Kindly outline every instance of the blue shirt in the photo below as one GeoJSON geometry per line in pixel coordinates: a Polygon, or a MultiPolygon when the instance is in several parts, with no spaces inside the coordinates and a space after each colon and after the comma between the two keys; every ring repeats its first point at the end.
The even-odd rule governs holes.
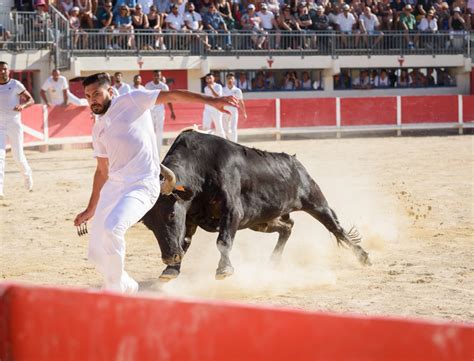
{"type": "Polygon", "coordinates": [[[208,13],[204,14],[203,19],[204,23],[205,23],[211,26],[216,30],[219,30],[222,26],[223,23],[224,25],[224,21],[221,15],[218,13],[211,14],[209,11],[208,13]]]}

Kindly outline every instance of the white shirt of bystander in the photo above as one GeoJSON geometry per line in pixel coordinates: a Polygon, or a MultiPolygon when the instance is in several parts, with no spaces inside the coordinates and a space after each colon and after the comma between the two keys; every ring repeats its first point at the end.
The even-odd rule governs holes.
{"type": "Polygon", "coordinates": [[[431,20],[426,19],[428,18],[423,18],[420,22],[418,26],[418,30],[423,31],[430,31],[434,32],[438,31],[438,25],[436,19],[432,18],[431,20]]]}
{"type": "Polygon", "coordinates": [[[116,86],[119,84],[115,83],[113,87],[118,91],[119,95],[123,95],[128,93],[132,90],[130,86],[126,83],[122,82],[121,84],[120,82],[120,86],[116,86]]]}
{"type": "Polygon", "coordinates": [[[64,103],[64,95],[63,91],[69,89],[68,83],[67,79],[63,76],[59,76],[58,81],[54,81],[53,77],[51,75],[44,83],[41,89],[45,91],[47,94],[51,104],[54,105],[60,105],[64,103]]]}
{"type": "Polygon", "coordinates": [[[15,106],[17,106],[20,102],[20,96],[26,89],[22,83],[14,79],[10,79],[6,84],[0,84],[0,120],[7,120],[20,118],[20,112],[14,110],[15,106]]]}
{"type": "Polygon", "coordinates": [[[195,31],[199,29],[202,18],[200,14],[194,11],[193,13],[187,12],[185,13],[184,17],[184,21],[187,27],[192,30],[195,31]]]}
{"type": "MultiPolygon", "coordinates": [[[[222,86],[220,84],[216,83],[215,83],[212,85],[214,90],[218,95],[218,96],[222,96],[223,92],[222,86]]],[[[207,84],[204,90],[205,95],[215,97],[215,96],[207,84]]],[[[214,111],[218,111],[217,109],[211,106],[206,104],[205,106],[205,110],[214,111]]]]}
{"type": "Polygon", "coordinates": [[[275,16],[272,12],[267,10],[268,11],[262,12],[263,11],[257,12],[257,16],[261,19],[261,23],[262,27],[266,30],[270,30],[273,29],[273,20],[275,17],[275,16]]]}
{"type": "Polygon", "coordinates": [[[379,26],[379,22],[377,17],[376,15],[371,13],[369,17],[368,18],[365,14],[361,14],[360,19],[361,22],[363,23],[366,30],[368,33],[375,31],[377,26],[379,26]]]}
{"type": "MultiPolygon", "coordinates": [[[[165,83],[160,81],[157,85],[153,81],[149,81],[145,86],[146,89],[149,90],[160,90],[169,91],[169,87],[165,83]]],[[[153,108],[158,109],[162,109],[164,112],[164,104],[158,104],[153,108]]]]}
{"type": "Polygon", "coordinates": [[[166,16],[165,21],[168,26],[171,25],[174,30],[180,30],[183,28],[184,24],[183,16],[181,14],[175,15],[172,13],[170,13],[166,16]]]}
{"type": "MultiPolygon", "coordinates": [[[[240,100],[243,100],[243,95],[241,89],[237,88],[239,87],[233,86],[232,88],[228,88],[228,86],[224,86],[223,88],[222,95],[225,96],[233,96],[240,100]]],[[[228,106],[224,107],[224,108],[232,113],[234,112],[238,112],[238,110],[236,107],[228,106]]]]}
{"type": "Polygon", "coordinates": [[[347,15],[349,16],[345,17],[343,12],[341,13],[337,15],[337,24],[339,25],[341,33],[342,32],[351,32],[354,24],[356,23],[356,19],[352,13],[348,13],[347,15]]]}

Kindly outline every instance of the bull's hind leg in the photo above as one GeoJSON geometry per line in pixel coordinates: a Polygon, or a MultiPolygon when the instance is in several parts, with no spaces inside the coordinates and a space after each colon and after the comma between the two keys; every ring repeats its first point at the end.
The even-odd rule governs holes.
{"type": "Polygon", "coordinates": [[[361,264],[366,265],[370,265],[369,254],[358,244],[361,240],[361,237],[355,227],[351,228],[348,232],[342,228],[334,211],[327,205],[310,207],[308,209],[303,209],[310,214],[324,225],[330,232],[334,234],[339,245],[343,245],[349,247],[354,253],[361,264]]]}
{"type": "Polygon", "coordinates": [[[271,256],[271,260],[273,264],[277,264],[280,262],[283,250],[289,237],[290,237],[294,222],[290,217],[288,213],[282,216],[277,218],[268,223],[256,225],[249,228],[255,231],[269,233],[277,232],[279,236],[277,243],[273,251],[271,256]]]}

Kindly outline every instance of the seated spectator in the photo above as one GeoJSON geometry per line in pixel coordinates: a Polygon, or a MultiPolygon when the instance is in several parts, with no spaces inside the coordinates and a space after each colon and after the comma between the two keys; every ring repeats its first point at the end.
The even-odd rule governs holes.
{"type": "Polygon", "coordinates": [[[252,40],[254,48],[261,50],[264,42],[266,40],[265,33],[261,25],[261,18],[256,14],[255,9],[255,5],[250,4],[247,9],[247,13],[242,16],[241,21],[242,30],[252,32],[251,40],[252,40]]]}
{"type": "Polygon", "coordinates": [[[238,88],[240,88],[243,92],[252,90],[251,84],[248,82],[247,77],[245,72],[240,72],[239,76],[236,82],[238,88]]]}
{"type": "Polygon", "coordinates": [[[282,90],[287,90],[287,91],[291,90],[295,90],[299,88],[300,88],[300,82],[297,77],[296,73],[294,71],[290,71],[285,74],[285,78],[283,80],[282,90]]]}
{"type": "Polygon", "coordinates": [[[437,71],[438,86],[450,86],[455,85],[454,79],[453,78],[449,73],[447,69],[439,69],[438,73],[437,71]]]}
{"type": "Polygon", "coordinates": [[[212,2],[209,6],[209,10],[203,17],[203,21],[205,30],[209,33],[209,42],[212,47],[217,50],[222,50],[221,44],[223,39],[225,41],[227,50],[232,48],[230,34],[228,34],[228,30],[226,25],[221,15],[217,11],[216,7],[212,2]],[[218,38],[218,34],[225,34],[224,39],[218,38]]]}
{"type": "Polygon", "coordinates": [[[415,69],[414,68],[410,74],[411,82],[410,86],[411,85],[413,87],[425,87],[427,84],[427,80],[425,76],[416,68],[415,69]]]}
{"type": "Polygon", "coordinates": [[[11,34],[1,23],[0,26],[0,49],[4,48],[6,43],[11,39],[11,34]]]}
{"type": "Polygon", "coordinates": [[[149,26],[148,19],[147,15],[142,11],[142,6],[138,3],[136,4],[135,10],[131,16],[132,20],[132,25],[133,25],[137,48],[145,50],[151,50],[153,49],[149,43],[146,39],[148,35],[143,30],[148,30],[149,26]]]}
{"type": "Polygon", "coordinates": [[[70,27],[73,37],[73,47],[78,50],[78,44],[80,40],[84,49],[88,49],[88,37],[85,31],[82,29],[81,24],[79,8],[75,6],[71,10],[69,17],[69,23],[70,27]]]}
{"type": "Polygon", "coordinates": [[[465,20],[461,14],[461,10],[458,6],[453,9],[453,14],[450,16],[449,21],[450,36],[450,40],[448,44],[452,47],[457,48],[462,48],[464,44],[465,38],[465,32],[467,29],[467,25],[465,20]]]}
{"type": "Polygon", "coordinates": [[[137,5],[140,5],[142,8],[143,13],[148,16],[148,15],[150,12],[150,8],[154,3],[154,1],[152,0],[137,0],[137,5]]]}
{"type": "Polygon", "coordinates": [[[410,35],[415,33],[416,20],[412,12],[412,6],[409,4],[407,4],[404,9],[403,13],[400,16],[399,21],[401,29],[404,31],[406,41],[409,49],[415,49],[415,42],[414,44],[415,38],[410,35]]]}
{"type": "Polygon", "coordinates": [[[151,4],[149,13],[147,16],[149,24],[149,28],[152,32],[154,34],[151,40],[151,46],[158,50],[166,50],[166,48],[162,34],[161,21],[161,17],[156,6],[151,4]]]}
{"type": "Polygon", "coordinates": [[[232,15],[231,3],[227,0],[216,0],[216,7],[218,11],[219,14],[221,15],[225,22],[228,30],[233,30],[235,27],[235,21],[232,15]]]}
{"type": "Polygon", "coordinates": [[[277,21],[279,28],[282,32],[282,48],[290,49],[298,47],[298,37],[292,34],[298,34],[301,30],[298,23],[294,17],[291,12],[291,7],[287,5],[282,5],[282,12],[277,19],[277,21]]]}
{"type": "Polygon", "coordinates": [[[372,85],[370,81],[369,72],[366,70],[362,70],[360,73],[359,77],[353,79],[352,84],[352,88],[355,89],[371,89],[372,85]]]}
{"type": "MultiPolygon", "coordinates": [[[[337,16],[337,23],[339,27],[339,31],[341,32],[341,41],[343,46],[346,47],[348,46],[347,38],[346,34],[352,34],[356,29],[357,22],[354,15],[350,11],[350,7],[348,4],[344,4],[342,7],[343,12],[337,16]]],[[[357,35],[355,38],[355,47],[357,47],[359,38],[357,35]]]]}
{"type": "Polygon", "coordinates": [[[343,71],[339,74],[337,74],[333,77],[334,81],[334,88],[335,90],[339,90],[350,89],[351,80],[349,76],[346,71],[343,71]]]}
{"type": "Polygon", "coordinates": [[[86,29],[90,29],[94,28],[94,22],[95,18],[92,11],[92,1],[90,0],[76,0],[76,5],[79,9],[80,13],[81,25],[81,27],[86,29]]]}
{"type": "Polygon", "coordinates": [[[129,48],[133,48],[135,44],[134,45],[133,30],[133,26],[130,11],[127,5],[122,5],[120,8],[119,14],[115,16],[114,23],[115,28],[117,32],[123,34],[127,34],[125,38],[126,42],[124,45],[123,42],[123,37],[119,37],[119,41],[123,45],[121,47],[125,46],[129,48]]]}
{"type": "Polygon", "coordinates": [[[235,21],[235,29],[240,30],[241,30],[241,19],[243,14],[242,13],[240,8],[240,4],[236,2],[234,2],[232,6],[232,14],[235,21]]]}
{"type": "Polygon", "coordinates": [[[184,21],[183,16],[179,13],[179,9],[178,5],[172,3],[171,8],[171,12],[167,15],[165,19],[166,29],[167,29],[174,32],[178,32],[183,30],[184,28],[184,21]]]}
{"type": "MultiPolygon", "coordinates": [[[[318,33],[330,31],[331,29],[329,22],[329,18],[324,12],[324,7],[320,5],[314,9],[310,7],[309,14],[312,21],[312,25],[311,29],[318,33]]],[[[314,39],[315,42],[314,47],[317,48],[319,42],[319,46],[327,47],[329,44],[329,37],[323,36],[318,36],[320,37],[315,36],[314,39]]]]}
{"type": "Polygon", "coordinates": [[[74,4],[74,0],[59,0],[58,7],[58,8],[61,12],[66,18],[69,18],[71,10],[75,6],[74,4]]]}
{"type": "MultiPolygon", "coordinates": [[[[303,33],[312,33],[312,27],[313,25],[311,17],[310,17],[306,3],[300,3],[298,6],[298,11],[296,15],[296,19],[298,24],[300,28],[303,33]]],[[[316,37],[313,33],[309,36],[305,36],[301,39],[304,41],[300,45],[301,49],[302,48],[308,49],[312,47],[316,47],[316,37]]]]}
{"type": "Polygon", "coordinates": [[[313,88],[313,83],[309,75],[308,71],[304,71],[302,75],[301,88],[303,90],[312,90],[313,88]]]}
{"type": "Polygon", "coordinates": [[[170,0],[154,0],[154,4],[156,8],[158,13],[161,17],[162,22],[160,23],[160,27],[163,28],[165,24],[164,23],[164,18],[165,20],[167,14],[170,13],[171,9],[171,4],[170,0]]]}
{"type": "MultiPolygon", "coordinates": [[[[263,29],[267,34],[277,30],[278,26],[276,22],[274,12],[269,11],[266,3],[262,3],[260,7],[261,11],[257,12],[257,16],[260,18],[260,22],[263,29]]],[[[273,36],[267,37],[266,43],[273,43],[268,45],[269,48],[275,47],[275,48],[279,49],[280,45],[280,33],[281,32],[277,31],[274,39],[273,36]]]]}
{"type": "Polygon", "coordinates": [[[262,71],[258,71],[255,78],[253,79],[252,84],[252,88],[256,91],[262,91],[266,90],[265,83],[265,79],[264,75],[262,71]]]}
{"type": "Polygon", "coordinates": [[[392,17],[392,21],[388,24],[383,24],[385,25],[384,29],[390,30],[399,28],[398,23],[399,25],[399,18],[403,11],[406,5],[406,3],[402,0],[395,0],[391,2],[392,17]]]}
{"type": "Polygon", "coordinates": [[[51,19],[49,14],[46,10],[46,2],[43,0],[37,2],[36,13],[34,17],[33,24],[33,30],[34,38],[36,42],[46,42],[54,40],[54,36],[52,30],[52,24],[51,19]]]}
{"type": "Polygon", "coordinates": [[[376,47],[379,42],[381,41],[383,33],[378,30],[380,26],[378,19],[371,11],[371,7],[365,7],[364,12],[359,18],[360,28],[366,47],[372,47],[376,47]],[[369,35],[376,35],[375,41],[369,46],[369,35]]]}
{"type": "Polygon", "coordinates": [[[445,31],[450,30],[450,18],[451,14],[450,13],[449,6],[446,2],[442,2],[436,13],[438,18],[438,29],[442,31],[445,31]]]}
{"type": "Polygon", "coordinates": [[[210,9],[211,4],[214,5],[214,1],[212,0],[200,0],[198,10],[202,17],[204,17],[205,14],[209,12],[209,7],[210,9]]]}
{"type": "Polygon", "coordinates": [[[260,10],[262,10],[262,5],[265,4],[267,8],[268,11],[274,13],[272,14],[276,15],[279,13],[280,7],[281,5],[279,0],[266,0],[260,4],[260,10]]]}
{"type": "Polygon", "coordinates": [[[115,4],[113,9],[114,15],[118,15],[122,6],[125,5],[129,8],[127,9],[134,9],[136,5],[136,0],[116,0],[115,4]]]}
{"type": "Polygon", "coordinates": [[[275,90],[275,78],[273,72],[269,71],[268,70],[265,74],[265,89],[268,90],[275,90]]]}
{"type": "Polygon", "coordinates": [[[426,17],[427,12],[432,9],[433,5],[433,0],[417,0],[416,5],[416,16],[417,14],[419,20],[421,21],[421,20],[425,15],[426,17]]]}
{"type": "MultiPolygon", "coordinates": [[[[97,18],[98,24],[99,29],[100,27],[100,33],[106,33],[110,34],[105,37],[105,43],[101,46],[105,46],[108,49],[114,49],[114,46],[112,44],[112,34],[115,27],[113,23],[113,19],[112,4],[111,0],[106,0],[103,5],[103,7],[99,10],[97,18]]],[[[119,45],[113,44],[117,47],[119,45]]]]}
{"type": "Polygon", "coordinates": [[[407,87],[411,85],[411,79],[409,75],[408,76],[408,72],[406,69],[402,69],[397,83],[397,87],[407,87]]]}
{"type": "Polygon", "coordinates": [[[418,26],[418,30],[422,32],[430,33],[434,33],[438,31],[438,25],[437,21],[434,16],[434,10],[429,10],[426,15],[426,17],[422,18],[418,26]]]}
{"type": "Polygon", "coordinates": [[[436,83],[433,75],[434,71],[434,69],[432,68],[428,68],[427,71],[426,80],[427,86],[431,87],[436,86],[436,83]]]}
{"type": "Polygon", "coordinates": [[[195,5],[191,2],[187,2],[187,11],[184,16],[184,22],[186,27],[189,32],[195,34],[193,37],[203,44],[206,50],[211,50],[211,45],[209,44],[207,34],[203,33],[203,29],[202,18],[200,14],[195,11],[195,5]]]}
{"type": "Polygon", "coordinates": [[[380,75],[377,75],[374,80],[374,84],[373,84],[375,88],[386,88],[391,86],[391,83],[389,78],[385,69],[382,69],[380,73],[380,75]]]}

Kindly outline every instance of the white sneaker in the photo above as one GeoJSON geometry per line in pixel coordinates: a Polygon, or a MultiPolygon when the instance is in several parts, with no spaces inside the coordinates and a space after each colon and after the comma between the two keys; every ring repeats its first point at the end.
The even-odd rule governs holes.
{"type": "Polygon", "coordinates": [[[26,176],[25,175],[24,182],[25,188],[30,192],[32,192],[33,188],[33,179],[31,174],[26,176]]]}

